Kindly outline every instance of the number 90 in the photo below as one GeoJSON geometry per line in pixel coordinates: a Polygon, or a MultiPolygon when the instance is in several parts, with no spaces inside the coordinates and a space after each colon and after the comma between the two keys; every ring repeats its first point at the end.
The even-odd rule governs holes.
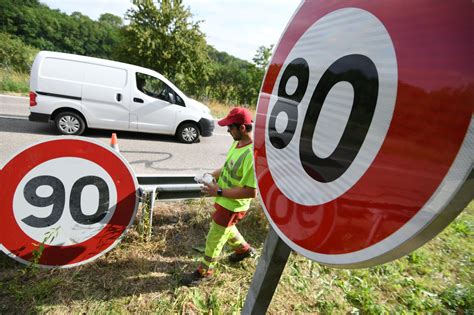
{"type": "MultiPolygon", "coordinates": [[[[69,204],[69,209],[72,217],[78,224],[91,225],[99,222],[107,215],[109,208],[109,189],[106,183],[102,178],[95,176],[87,176],[79,179],[74,183],[70,193],[69,204]],[[99,197],[98,207],[95,213],[91,215],[84,214],[81,207],[81,197],[84,188],[90,185],[94,186],[98,189],[99,197]]],[[[28,203],[36,207],[47,207],[53,205],[51,214],[46,217],[38,217],[31,215],[21,220],[26,224],[32,227],[41,228],[52,226],[59,221],[63,214],[65,206],[66,194],[64,184],[57,177],[45,175],[36,177],[27,182],[23,190],[23,196],[28,203]],[[37,195],[37,189],[42,186],[48,186],[52,188],[52,192],[50,196],[44,197],[37,195]]]]}

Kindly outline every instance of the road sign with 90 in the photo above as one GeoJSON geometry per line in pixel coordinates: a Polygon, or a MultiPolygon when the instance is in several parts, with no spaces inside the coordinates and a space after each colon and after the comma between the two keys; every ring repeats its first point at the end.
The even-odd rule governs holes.
{"type": "Polygon", "coordinates": [[[114,247],[123,235],[135,216],[138,200],[136,195],[137,183],[133,172],[125,160],[108,147],[100,143],[82,138],[71,138],[65,137],[46,141],[30,146],[15,156],[2,167],[0,175],[2,214],[2,231],[0,235],[0,243],[9,255],[20,262],[29,263],[41,242],[45,244],[39,262],[40,266],[70,267],[82,264],[98,257],[114,247]]]}

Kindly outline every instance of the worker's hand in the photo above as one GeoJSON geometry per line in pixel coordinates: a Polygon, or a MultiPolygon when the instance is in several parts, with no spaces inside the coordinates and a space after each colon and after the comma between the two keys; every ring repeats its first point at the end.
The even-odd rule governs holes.
{"type": "Polygon", "coordinates": [[[209,184],[205,183],[204,182],[202,189],[201,187],[201,192],[202,192],[211,196],[217,196],[217,191],[219,187],[218,187],[217,183],[213,182],[209,184]]]}

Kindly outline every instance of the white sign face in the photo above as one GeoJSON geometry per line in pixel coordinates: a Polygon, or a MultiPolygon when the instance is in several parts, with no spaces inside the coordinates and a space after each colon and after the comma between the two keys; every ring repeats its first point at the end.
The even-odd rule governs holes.
{"type": "Polygon", "coordinates": [[[40,243],[46,240],[45,244],[56,246],[68,246],[84,242],[99,233],[113,215],[117,201],[117,194],[113,180],[105,170],[95,163],[84,159],[74,158],[58,158],[42,163],[30,171],[23,179],[17,187],[14,197],[13,205],[15,218],[21,229],[34,240],[40,243]],[[54,230],[54,238],[49,240],[46,236],[54,230]]]}
{"type": "Polygon", "coordinates": [[[137,180],[130,166],[117,152],[102,143],[79,137],[58,137],[29,146],[9,160],[0,165],[0,197],[2,224],[0,231],[0,249],[19,262],[29,264],[33,258],[33,254],[41,243],[44,247],[38,265],[42,267],[72,267],[92,261],[110,250],[118,243],[133,221],[138,207],[137,180]]]}
{"type": "MultiPolygon", "coordinates": [[[[308,69],[308,78],[300,78],[306,75],[295,70],[289,78],[281,71],[271,95],[276,96],[280,87],[292,92],[287,94],[293,96],[297,90],[306,90],[296,107],[298,112],[291,119],[281,108],[278,97],[272,97],[268,108],[267,125],[271,125],[271,119],[276,113],[276,130],[280,135],[288,126],[289,118],[296,122],[294,135],[284,148],[273,146],[268,128],[266,134],[266,145],[268,165],[277,186],[289,199],[303,205],[316,205],[326,203],[340,196],[354,185],[370,166],[384,140],[391,121],[397,93],[397,65],[395,52],[390,36],[381,21],[367,11],[355,8],[346,8],[331,12],[314,23],[300,38],[287,57],[283,65],[289,73],[292,68],[297,69],[302,66],[298,63],[290,64],[295,60],[305,59],[308,69]],[[344,56],[364,56],[371,60],[378,76],[378,98],[376,102],[372,122],[359,152],[346,172],[334,181],[328,182],[315,181],[304,169],[300,159],[300,136],[305,120],[310,121],[305,114],[323,76],[331,66],[337,65],[337,61],[344,56]],[[335,20],[342,20],[349,16],[346,23],[334,23],[335,20]]],[[[323,160],[333,153],[340,142],[349,119],[354,101],[354,88],[348,81],[341,81],[332,87],[325,99],[318,120],[313,123],[314,129],[309,140],[312,144],[312,151],[323,160]]]]}

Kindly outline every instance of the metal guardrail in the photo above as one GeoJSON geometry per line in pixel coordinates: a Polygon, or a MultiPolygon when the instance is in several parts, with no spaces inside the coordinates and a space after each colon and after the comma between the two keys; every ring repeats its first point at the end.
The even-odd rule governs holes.
{"type": "Polygon", "coordinates": [[[202,197],[201,188],[201,184],[196,183],[193,176],[170,176],[148,175],[137,175],[137,179],[140,186],[144,191],[155,191],[156,199],[165,200],[174,200],[193,199],[202,197]]]}
{"type": "Polygon", "coordinates": [[[153,211],[156,200],[175,200],[196,199],[202,197],[201,189],[202,185],[195,182],[194,176],[171,176],[149,175],[137,175],[137,180],[142,193],[142,200],[146,200],[148,202],[149,216],[149,227],[148,235],[151,236],[152,230],[153,211]]]}

